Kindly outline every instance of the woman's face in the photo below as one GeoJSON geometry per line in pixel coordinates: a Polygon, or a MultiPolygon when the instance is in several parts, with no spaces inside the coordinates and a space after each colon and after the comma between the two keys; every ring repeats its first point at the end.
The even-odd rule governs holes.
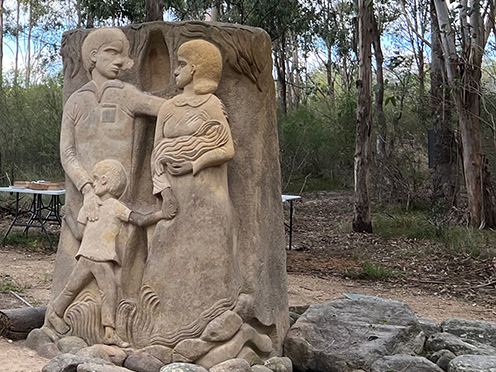
{"type": "Polygon", "coordinates": [[[176,83],[179,88],[182,89],[193,81],[193,66],[186,59],[182,57],[178,57],[179,64],[174,73],[176,78],[176,83]]]}

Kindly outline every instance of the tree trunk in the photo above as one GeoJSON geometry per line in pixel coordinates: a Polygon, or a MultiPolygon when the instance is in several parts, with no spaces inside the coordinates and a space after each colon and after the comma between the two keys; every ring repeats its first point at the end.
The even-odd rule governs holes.
{"type": "Polygon", "coordinates": [[[145,7],[146,19],[145,17],[146,22],[157,21],[163,21],[164,5],[164,0],[145,0],[145,7]]]}
{"type": "Polygon", "coordinates": [[[0,0],[0,89],[3,85],[3,41],[4,21],[4,0],[0,0]]]}
{"type": "Polygon", "coordinates": [[[278,45],[275,45],[275,62],[274,60],[277,73],[277,77],[278,105],[282,111],[285,116],[287,113],[287,91],[286,76],[285,39],[284,35],[277,41],[278,45]]]}
{"type": "Polygon", "coordinates": [[[16,45],[15,56],[15,60],[14,79],[14,85],[17,85],[18,81],[19,55],[19,44],[20,24],[20,0],[18,0],[17,3],[16,24],[16,36],[15,41],[16,45]]]}
{"type": "Polygon", "coordinates": [[[366,5],[366,0],[358,0],[358,51],[359,73],[357,84],[358,101],[357,106],[356,143],[356,147],[354,157],[354,172],[355,184],[354,207],[354,216],[352,225],[355,232],[372,232],[372,227],[370,209],[370,194],[369,190],[370,180],[371,144],[372,106],[371,98],[372,94],[371,83],[372,72],[371,55],[371,50],[373,26],[373,8],[372,4],[366,5]]]}
{"type": "Polygon", "coordinates": [[[40,328],[43,324],[46,311],[46,306],[41,307],[19,308],[18,309],[0,310],[0,336],[2,336],[14,340],[26,339],[29,332],[36,328],[40,328]]]}
{"type": "Polygon", "coordinates": [[[445,78],[446,76],[442,52],[439,27],[435,8],[433,2],[431,2],[431,48],[432,52],[431,57],[431,110],[432,116],[434,137],[433,152],[433,205],[442,203],[446,212],[456,205],[457,185],[457,152],[452,124],[451,105],[448,89],[445,78]]]}
{"type": "Polygon", "coordinates": [[[31,64],[31,42],[32,38],[33,20],[32,10],[30,5],[28,2],[29,16],[28,36],[27,43],[27,58],[26,69],[25,84],[26,88],[29,88],[30,84],[31,64]]]}
{"type": "Polygon", "coordinates": [[[387,159],[386,149],[387,133],[387,127],[386,118],[384,112],[384,85],[383,62],[384,62],[380,38],[380,32],[374,16],[373,21],[373,33],[372,37],[376,64],[376,79],[378,88],[375,97],[375,108],[377,119],[378,129],[376,149],[378,157],[383,166],[387,159]]]}

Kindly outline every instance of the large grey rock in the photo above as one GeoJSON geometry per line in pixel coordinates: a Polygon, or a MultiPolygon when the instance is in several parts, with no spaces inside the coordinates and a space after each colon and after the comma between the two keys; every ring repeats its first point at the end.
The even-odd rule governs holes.
{"type": "Polygon", "coordinates": [[[129,356],[124,362],[123,366],[134,371],[139,372],[159,372],[164,363],[159,360],[159,359],[148,353],[140,351],[138,351],[129,356]]]}
{"type": "Polygon", "coordinates": [[[440,333],[441,331],[441,326],[439,325],[434,321],[430,319],[426,318],[419,317],[417,318],[424,333],[426,338],[427,338],[436,333],[440,333]]]}
{"type": "Polygon", "coordinates": [[[251,371],[254,372],[271,372],[272,370],[268,368],[263,365],[260,365],[256,364],[251,367],[251,371]]]}
{"type": "Polygon", "coordinates": [[[433,362],[445,371],[447,371],[449,363],[457,356],[455,354],[448,350],[443,349],[438,351],[434,353],[430,356],[429,360],[433,362]]]}
{"type": "Polygon", "coordinates": [[[126,368],[121,367],[113,365],[101,365],[90,363],[84,363],[86,364],[82,364],[77,367],[77,372],[132,372],[132,371],[126,368]]]}
{"type": "Polygon", "coordinates": [[[450,318],[443,321],[441,324],[442,331],[453,334],[460,337],[460,338],[473,340],[479,343],[490,345],[496,348],[496,323],[485,321],[450,318]]]}
{"type": "Polygon", "coordinates": [[[492,372],[496,371],[496,356],[490,356],[462,355],[464,356],[459,356],[451,361],[448,368],[448,372],[492,372]]]}
{"type": "Polygon", "coordinates": [[[234,358],[236,359],[231,359],[224,362],[218,364],[209,369],[210,372],[252,372],[250,364],[246,361],[246,360],[238,358],[234,358]]]}
{"type": "Polygon", "coordinates": [[[62,354],[50,360],[48,364],[43,367],[42,372],[76,372],[78,365],[86,363],[90,363],[100,365],[114,365],[107,361],[101,359],[78,356],[71,354],[62,354]]]}
{"type": "Polygon", "coordinates": [[[160,372],[209,372],[203,367],[195,364],[185,363],[173,363],[166,365],[160,369],[160,372]]]}
{"type": "Polygon", "coordinates": [[[53,343],[53,342],[49,335],[42,330],[42,329],[36,328],[38,329],[33,329],[28,335],[25,342],[25,346],[33,350],[37,350],[40,346],[49,343],[53,343]]]}
{"type": "Polygon", "coordinates": [[[274,357],[269,359],[264,362],[264,366],[269,368],[270,369],[275,372],[292,372],[293,370],[292,362],[289,358],[285,357],[274,357]]]}
{"type": "Polygon", "coordinates": [[[386,356],[378,360],[373,363],[371,368],[371,372],[389,372],[393,371],[412,372],[442,372],[443,370],[435,364],[423,357],[417,357],[409,355],[395,355],[393,356],[386,356]]]}
{"type": "Polygon", "coordinates": [[[496,355],[496,348],[486,345],[478,343],[472,340],[464,339],[452,334],[443,332],[435,334],[428,338],[425,345],[426,350],[434,352],[445,349],[450,351],[457,355],[469,354],[476,355],[496,355]]]}
{"type": "Polygon", "coordinates": [[[51,342],[53,343],[46,343],[42,345],[39,346],[36,350],[37,354],[45,358],[50,359],[51,359],[62,354],[60,350],[58,348],[55,343],[51,342]]]}
{"type": "Polygon", "coordinates": [[[75,354],[80,350],[87,347],[88,345],[82,338],[74,336],[67,336],[69,337],[60,338],[62,339],[58,340],[57,345],[63,354],[64,353],[68,353],[75,354]]]}
{"type": "Polygon", "coordinates": [[[424,343],[424,335],[413,311],[406,305],[396,301],[386,300],[375,297],[365,296],[355,300],[341,300],[319,305],[312,305],[298,320],[288,333],[285,342],[285,356],[291,358],[295,371],[304,371],[347,372],[351,368],[361,368],[368,369],[374,361],[386,355],[403,354],[414,354],[421,351],[424,343]]]}

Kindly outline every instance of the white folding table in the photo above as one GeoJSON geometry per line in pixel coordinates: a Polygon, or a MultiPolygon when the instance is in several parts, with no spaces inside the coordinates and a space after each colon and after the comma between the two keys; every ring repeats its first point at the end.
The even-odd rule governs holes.
{"type": "Polygon", "coordinates": [[[60,196],[65,194],[66,190],[39,190],[8,186],[10,187],[0,187],[0,192],[7,192],[16,194],[15,216],[6,233],[3,238],[2,245],[5,246],[7,236],[11,231],[14,226],[24,227],[24,231],[26,235],[30,227],[41,228],[47,237],[51,249],[53,249],[53,244],[49,234],[46,228],[46,223],[52,221],[61,225],[60,209],[61,205],[60,196]],[[33,199],[29,211],[31,214],[27,223],[18,222],[18,218],[20,214],[19,205],[19,194],[33,194],[33,199]],[[52,196],[48,205],[44,205],[43,200],[43,195],[47,195],[52,196]]]}

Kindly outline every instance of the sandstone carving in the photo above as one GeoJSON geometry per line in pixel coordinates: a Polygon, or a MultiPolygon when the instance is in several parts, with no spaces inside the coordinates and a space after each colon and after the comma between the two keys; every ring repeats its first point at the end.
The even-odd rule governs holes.
{"type": "Polygon", "coordinates": [[[192,362],[208,368],[233,358],[241,358],[253,364],[281,354],[283,339],[288,328],[284,241],[280,185],[274,87],[268,35],[258,29],[200,22],[171,23],[156,22],[117,29],[79,30],[66,33],[63,40],[65,106],[61,134],[61,158],[67,177],[66,211],[56,260],[51,300],[47,310],[44,328],[51,338],[79,337],[89,344],[107,344],[150,352],[162,362],[192,362]]]}

